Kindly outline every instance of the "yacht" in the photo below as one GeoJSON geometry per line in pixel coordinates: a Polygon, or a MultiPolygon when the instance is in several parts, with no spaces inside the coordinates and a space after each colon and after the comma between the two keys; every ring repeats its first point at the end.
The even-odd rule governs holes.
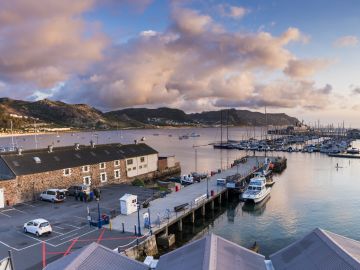
{"type": "Polygon", "coordinates": [[[246,190],[242,195],[242,199],[246,202],[249,202],[258,203],[265,199],[270,193],[271,189],[271,187],[266,187],[266,178],[263,176],[255,176],[255,177],[251,179],[249,184],[246,190]]]}

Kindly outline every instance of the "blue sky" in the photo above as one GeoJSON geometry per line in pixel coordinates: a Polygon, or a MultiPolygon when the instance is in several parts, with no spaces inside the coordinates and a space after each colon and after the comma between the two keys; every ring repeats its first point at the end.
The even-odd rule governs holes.
{"type": "Polygon", "coordinates": [[[190,111],[214,110],[231,107],[262,111],[265,105],[273,112],[285,112],[309,122],[321,121],[338,123],[343,122],[360,127],[360,121],[357,116],[360,112],[360,79],[357,72],[360,61],[359,47],[360,27],[360,1],[292,1],[248,0],[244,1],[158,0],[49,0],[42,3],[36,0],[14,0],[0,3],[0,39],[5,41],[0,48],[0,95],[26,99],[47,97],[73,103],[85,102],[105,111],[129,107],[149,107],[168,106],[190,111]]]}

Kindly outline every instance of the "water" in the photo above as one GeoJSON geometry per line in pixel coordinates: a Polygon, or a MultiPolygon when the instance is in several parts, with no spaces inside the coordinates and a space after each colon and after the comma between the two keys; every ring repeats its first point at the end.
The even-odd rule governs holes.
{"type": "MultiPolygon", "coordinates": [[[[265,255],[271,254],[300,238],[315,228],[319,227],[360,241],[360,198],[360,160],[354,160],[331,158],[319,153],[273,153],[269,155],[285,155],[288,159],[288,168],[281,174],[274,177],[276,183],[273,187],[270,199],[255,209],[248,209],[241,203],[235,203],[210,226],[210,231],[246,247],[251,246],[256,240],[260,247],[260,252],[265,255]],[[340,168],[336,170],[336,163],[340,168]]],[[[61,134],[59,138],[54,135],[43,135],[37,136],[38,147],[53,144],[57,146],[76,143],[88,144],[91,139],[98,143],[113,142],[130,143],[144,136],[148,144],[158,150],[162,154],[175,154],[177,159],[181,162],[183,174],[195,170],[195,163],[199,172],[208,172],[229,166],[233,160],[246,154],[244,151],[214,149],[206,144],[220,139],[220,130],[213,128],[207,129],[177,129],[155,130],[134,130],[101,132],[89,133],[61,134]],[[179,140],[177,136],[196,131],[201,137],[179,140]],[[197,162],[195,162],[195,149],[197,149],[197,162]]],[[[254,131],[244,128],[231,128],[229,138],[234,139],[241,139],[254,131]]],[[[33,136],[15,137],[16,143],[25,148],[35,148],[35,141],[33,136]]],[[[0,145],[10,145],[11,138],[0,138],[0,145]]],[[[257,128],[255,132],[260,137],[261,129],[257,128]]],[[[359,147],[360,143],[356,142],[354,147],[359,147]]]]}

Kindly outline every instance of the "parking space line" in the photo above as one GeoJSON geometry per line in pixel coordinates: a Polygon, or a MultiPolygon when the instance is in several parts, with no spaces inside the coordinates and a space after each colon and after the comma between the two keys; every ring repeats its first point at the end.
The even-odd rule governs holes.
{"type": "Polygon", "coordinates": [[[61,236],[65,234],[58,232],[57,232],[53,230],[52,233],[59,234],[61,236]]]}
{"type": "Polygon", "coordinates": [[[17,250],[17,249],[1,241],[0,242],[0,243],[7,247],[12,249],[17,250]]]}
{"type": "Polygon", "coordinates": [[[24,233],[17,231],[18,233],[34,240],[35,240],[40,243],[43,241],[39,239],[31,236],[26,233],[24,233]]]}
{"type": "Polygon", "coordinates": [[[83,228],[84,227],[79,227],[69,224],[65,224],[72,227],[73,227],[77,229],[83,228]]]}
{"type": "Polygon", "coordinates": [[[66,236],[67,237],[61,238],[59,239],[62,240],[63,240],[67,238],[72,237],[78,234],[79,233],[74,233],[74,234],[66,236]]]}
{"type": "Polygon", "coordinates": [[[14,249],[19,252],[32,247],[40,244],[42,242],[37,242],[39,243],[35,243],[31,245],[24,247],[20,249],[14,249]]]}
{"type": "Polygon", "coordinates": [[[13,207],[13,209],[22,213],[27,214],[27,212],[17,209],[13,207]]]}
{"type": "Polygon", "coordinates": [[[2,212],[14,211],[13,210],[15,209],[13,208],[10,208],[2,210],[2,212]]]}
{"type": "Polygon", "coordinates": [[[64,228],[56,225],[52,225],[52,227],[55,227],[61,229],[66,229],[64,228]]]}
{"type": "Polygon", "coordinates": [[[18,204],[22,204],[25,205],[36,208],[36,206],[23,202],[18,204]]]}
{"type": "Polygon", "coordinates": [[[1,214],[10,218],[11,218],[11,216],[3,213],[4,212],[0,212],[0,214],[1,214]]]}
{"type": "MultiPolygon", "coordinates": [[[[76,237],[78,239],[88,234],[93,233],[93,232],[98,230],[99,229],[94,229],[94,230],[87,232],[76,237]]],[[[57,247],[66,243],[75,239],[76,238],[71,238],[73,239],[70,239],[62,243],[55,246],[56,247],[57,247]]],[[[79,239],[78,241],[80,241],[79,239]]]]}

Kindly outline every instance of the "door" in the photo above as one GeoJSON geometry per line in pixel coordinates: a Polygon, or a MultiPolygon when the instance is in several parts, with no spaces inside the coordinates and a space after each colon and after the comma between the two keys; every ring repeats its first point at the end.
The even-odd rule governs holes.
{"type": "Polygon", "coordinates": [[[0,189],[0,208],[4,208],[5,206],[5,202],[4,189],[0,189]]]}

